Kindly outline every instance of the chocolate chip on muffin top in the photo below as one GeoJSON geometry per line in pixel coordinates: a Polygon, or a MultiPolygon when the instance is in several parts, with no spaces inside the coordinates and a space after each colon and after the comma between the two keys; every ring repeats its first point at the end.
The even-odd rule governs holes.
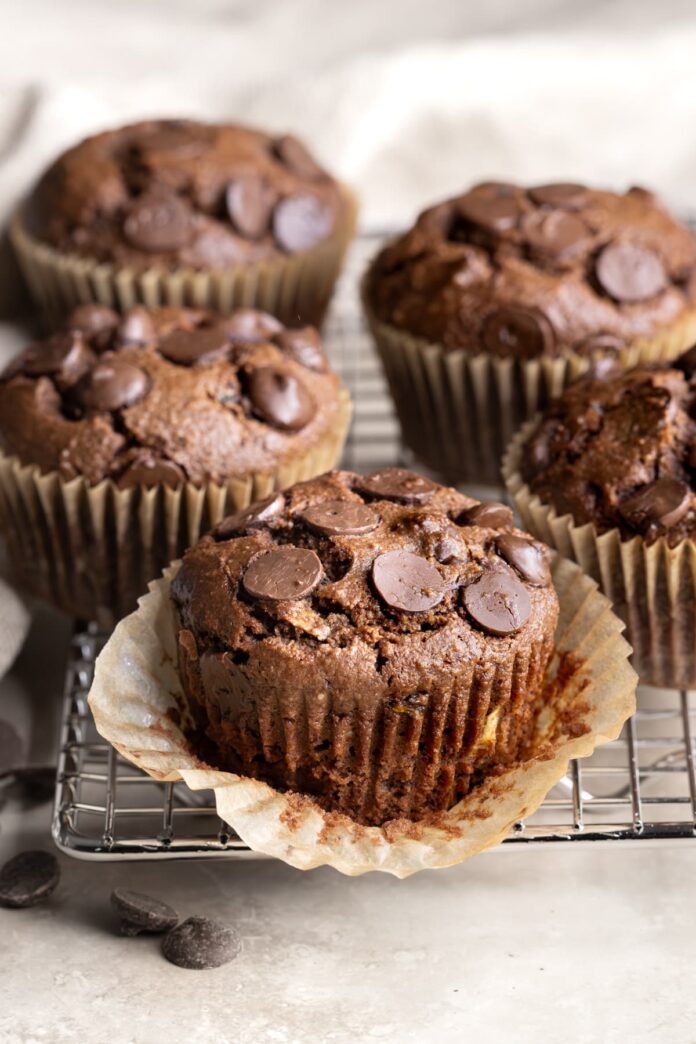
{"type": "Polygon", "coordinates": [[[625,344],[647,336],[675,321],[696,302],[696,241],[688,229],[676,222],[652,194],[636,187],[620,195],[567,183],[543,185],[526,189],[510,183],[488,182],[422,213],[414,228],[387,246],[372,264],[366,283],[367,298],[378,319],[449,348],[490,353],[499,357],[530,359],[572,350],[582,355],[612,354],[625,344]]]}
{"type": "Polygon", "coordinates": [[[102,305],[82,305],[69,316],[65,329],[21,351],[0,376],[0,445],[24,463],[38,465],[44,472],[57,469],[66,480],[82,474],[91,484],[110,477],[123,488],[163,483],[175,487],[187,480],[197,484],[272,470],[297,449],[307,448],[333,429],[342,394],[338,380],[330,370],[315,329],[287,330],[270,315],[247,308],[224,318],[202,311],[178,309],[147,310],[138,306],[122,317],[102,305]]]}

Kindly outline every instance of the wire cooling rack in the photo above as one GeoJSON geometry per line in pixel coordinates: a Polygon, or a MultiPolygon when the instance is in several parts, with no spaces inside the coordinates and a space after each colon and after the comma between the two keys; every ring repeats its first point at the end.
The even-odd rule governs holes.
{"type": "MultiPolygon", "coordinates": [[[[53,829],[55,844],[68,853],[82,858],[129,859],[202,857],[257,858],[216,814],[211,792],[192,793],[184,784],[157,784],[118,756],[113,748],[98,736],[86,702],[96,658],[107,637],[91,625],[75,632],[70,646],[66,671],[53,829]]],[[[691,693],[641,688],[638,712],[625,726],[619,739],[600,748],[591,758],[572,762],[568,776],[555,787],[535,814],[517,825],[504,845],[594,841],[650,842],[696,838],[696,765],[693,736],[696,705],[691,693]]],[[[377,237],[362,237],[356,241],[338,289],[326,330],[326,340],[333,363],[352,393],[355,412],[344,460],[346,468],[364,470],[403,460],[398,429],[375,354],[361,320],[356,287],[367,259],[377,246],[377,237]]]]}

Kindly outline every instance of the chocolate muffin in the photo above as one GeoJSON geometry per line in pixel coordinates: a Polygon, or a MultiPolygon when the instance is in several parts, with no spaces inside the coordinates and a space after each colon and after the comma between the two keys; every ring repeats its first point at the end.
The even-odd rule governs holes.
{"type": "Polygon", "coordinates": [[[553,647],[558,608],[546,549],[513,527],[511,510],[499,503],[480,503],[401,468],[388,468],[363,476],[336,471],[273,496],[223,521],[186,554],[170,589],[178,620],[179,668],[195,723],[194,748],[212,766],[267,781],[277,788],[312,795],[324,809],[347,813],[363,824],[380,824],[399,817],[416,819],[451,807],[482,779],[520,759],[531,731],[553,647]]]}
{"type": "Polygon", "coordinates": [[[41,177],[15,223],[15,242],[30,284],[41,303],[55,309],[89,299],[122,308],[136,303],[208,306],[226,312],[241,304],[257,304],[296,326],[321,320],[354,222],[354,203],[349,193],[319,165],[301,141],[291,135],[275,136],[239,125],[216,125],[185,120],[151,120],[94,135],[59,156],[41,177]]]}
{"type": "Polygon", "coordinates": [[[612,359],[624,366],[673,356],[690,344],[696,333],[696,242],[689,229],[677,222],[651,192],[634,187],[623,195],[572,184],[549,184],[526,189],[508,183],[488,182],[422,213],[412,229],[383,249],[373,261],[365,281],[364,298],[396,402],[408,446],[430,466],[460,481],[497,481],[500,455],[516,428],[559,393],[563,386],[596,362],[612,359]]]}
{"type": "Polygon", "coordinates": [[[696,585],[693,564],[696,559],[696,353],[693,349],[672,362],[607,373],[600,379],[586,378],[571,386],[538,422],[532,424],[515,440],[506,463],[506,476],[527,526],[568,556],[576,559],[600,584],[626,622],[636,668],[644,681],[678,687],[696,685],[696,585]]]}
{"type": "Polygon", "coordinates": [[[151,578],[229,510],[242,508],[259,496],[325,470],[338,460],[350,413],[347,393],[329,367],[318,333],[312,327],[290,330],[264,312],[244,308],[224,317],[201,310],[147,310],[138,305],[122,317],[107,307],[89,303],[74,310],[63,329],[19,353],[0,377],[0,513],[17,571],[31,589],[84,619],[128,612],[151,578]]]}

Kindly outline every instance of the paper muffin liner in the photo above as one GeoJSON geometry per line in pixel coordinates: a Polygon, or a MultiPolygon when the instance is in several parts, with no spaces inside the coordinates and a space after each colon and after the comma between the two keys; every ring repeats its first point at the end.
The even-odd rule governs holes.
{"type": "Polygon", "coordinates": [[[188,726],[185,701],[177,669],[176,621],[168,590],[180,564],[175,562],[140,601],[138,610],[120,623],[98,659],[89,701],[99,732],[128,760],[159,781],[183,780],[192,790],[213,788],[218,813],[252,850],[276,857],[302,870],[328,864],[350,876],[378,869],[402,878],[422,869],[448,867],[500,842],[519,819],[534,812],[552,786],[566,774],[569,759],[589,755],[597,745],[615,739],[635,706],[636,677],[628,662],[629,647],[621,635],[622,626],[606,599],[578,567],[557,557],[553,565],[554,582],[560,599],[560,615],[556,638],[557,651],[547,673],[546,701],[538,716],[527,760],[480,783],[449,811],[419,821],[395,820],[380,827],[365,827],[343,814],[324,811],[307,795],[280,792],[260,781],[214,769],[192,754],[183,730],[188,726]]]}
{"type": "MultiPolygon", "coordinates": [[[[561,394],[564,388],[588,369],[592,360],[569,351],[559,357],[528,360],[504,359],[483,353],[476,355],[464,350],[448,350],[444,346],[420,339],[376,318],[369,307],[364,281],[362,295],[364,308],[394,401],[405,445],[430,469],[453,483],[501,484],[500,462],[507,446],[519,427],[561,394]]],[[[623,368],[673,358],[696,342],[696,308],[653,338],[638,341],[616,353],[616,360],[623,368]]]]}
{"type": "Polygon", "coordinates": [[[255,307],[273,314],[287,325],[321,324],[348,246],[354,234],[357,216],[357,200],[345,186],[340,186],[343,205],[336,228],[329,236],[310,250],[222,269],[182,267],[167,269],[155,267],[139,270],[113,263],[104,263],[63,253],[33,237],[25,228],[20,207],[10,224],[10,236],[31,294],[44,313],[55,322],[80,303],[97,302],[124,312],[138,303],[153,308],[165,306],[204,308],[226,314],[239,307],[255,307]]]}
{"type": "Polygon", "coordinates": [[[80,476],[66,482],[57,471],[42,473],[36,465],[22,464],[18,458],[0,452],[0,533],[5,537],[11,566],[20,585],[78,619],[96,621],[105,629],[134,608],[138,597],[146,591],[149,582],[220,519],[273,492],[333,469],[340,458],[352,415],[349,393],[341,386],[337,414],[331,429],[313,446],[300,454],[294,453],[274,470],[232,479],[223,485],[210,482],[201,487],[188,482],[176,489],[163,485],[122,490],[109,478],[93,486],[80,476]]]}
{"type": "Polygon", "coordinates": [[[511,443],[503,463],[504,478],[525,529],[580,566],[584,572],[596,581],[626,626],[626,635],[633,648],[632,662],[642,682],[660,687],[684,689],[696,688],[696,542],[685,540],[671,548],[663,537],[648,545],[640,535],[624,540],[618,527],[600,534],[592,522],[577,526],[570,514],[560,515],[531,491],[520,472],[523,447],[539,418],[524,426],[511,443]]]}

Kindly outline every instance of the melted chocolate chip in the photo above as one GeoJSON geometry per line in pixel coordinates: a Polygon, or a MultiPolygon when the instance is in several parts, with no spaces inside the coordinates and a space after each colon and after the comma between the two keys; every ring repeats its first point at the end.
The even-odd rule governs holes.
{"type": "Polygon", "coordinates": [[[55,889],[60,879],[60,869],[55,856],[51,853],[39,850],[28,850],[20,853],[4,864],[0,870],[0,907],[25,908],[33,906],[49,897],[55,889]]]}
{"type": "Polygon", "coordinates": [[[667,528],[676,525],[687,513],[691,505],[691,495],[689,487],[685,482],[671,478],[661,478],[641,488],[631,495],[623,499],[619,507],[620,514],[630,526],[639,531],[645,531],[650,525],[658,524],[667,528]]]}
{"type": "Polygon", "coordinates": [[[555,335],[549,320],[537,309],[503,306],[485,318],[483,326],[483,339],[487,348],[496,355],[503,357],[517,357],[532,359],[552,352],[555,345],[555,335]]]}
{"type": "Polygon", "coordinates": [[[298,431],[305,427],[312,419],[316,411],[314,400],[303,384],[292,375],[271,365],[254,368],[248,376],[248,395],[255,413],[263,420],[283,430],[298,431]]]}
{"type": "Polygon", "coordinates": [[[635,243],[625,242],[613,242],[604,247],[595,263],[595,274],[600,287],[610,296],[620,302],[636,302],[655,296],[664,290],[668,283],[667,275],[661,259],[652,251],[635,243]]]}
{"type": "Polygon", "coordinates": [[[142,933],[159,933],[171,930],[178,923],[178,914],[171,906],[145,894],[124,889],[116,889],[110,894],[111,905],[120,920],[122,935],[135,936],[142,933]]]}
{"type": "Polygon", "coordinates": [[[329,207],[314,196],[303,193],[283,198],[276,206],[273,213],[273,233],[276,241],[282,250],[291,253],[309,250],[326,237],[332,229],[333,216],[329,207]]]}
{"type": "Polygon", "coordinates": [[[324,177],[324,172],[301,142],[292,135],[285,135],[273,142],[273,153],[285,166],[299,177],[309,180],[314,180],[324,177]]]}
{"type": "Polygon", "coordinates": [[[581,208],[587,200],[587,189],[582,185],[574,183],[552,183],[530,188],[528,194],[531,200],[536,204],[572,210],[581,208]]]}
{"type": "Polygon", "coordinates": [[[123,490],[142,486],[149,488],[160,485],[177,488],[185,482],[185,475],[181,468],[173,462],[153,455],[144,454],[130,464],[118,481],[118,488],[123,490]]]}
{"type": "Polygon", "coordinates": [[[284,330],[276,335],[273,339],[288,357],[309,369],[319,372],[326,372],[328,365],[319,333],[314,327],[308,326],[303,328],[284,330]]]}
{"type": "Polygon", "coordinates": [[[519,574],[522,578],[534,586],[545,587],[549,585],[551,577],[548,553],[544,547],[528,539],[509,533],[496,538],[496,547],[498,552],[519,574]]]}
{"type": "Polygon", "coordinates": [[[104,357],[85,378],[79,389],[78,397],[83,406],[88,409],[100,411],[111,411],[132,405],[146,395],[149,385],[149,379],[143,370],[115,356],[110,355],[104,357]]]}
{"type": "Polygon", "coordinates": [[[47,376],[60,377],[67,383],[73,383],[84,374],[95,357],[89,350],[80,331],[68,331],[57,334],[31,345],[10,362],[2,374],[2,379],[8,379],[20,373],[33,377],[47,376]]]}
{"type": "Polygon", "coordinates": [[[137,344],[142,345],[155,341],[156,333],[155,325],[151,316],[143,306],[138,305],[128,310],[121,321],[117,331],[117,341],[120,345],[137,344]]]}
{"type": "Polygon", "coordinates": [[[156,253],[176,250],[188,244],[193,236],[193,216],[187,204],[177,195],[152,195],[138,198],[125,220],[123,227],[123,235],[130,244],[140,250],[156,253]]]}
{"type": "Polygon", "coordinates": [[[561,259],[572,255],[585,246],[591,234],[586,224],[577,216],[571,213],[556,210],[551,212],[538,211],[531,215],[529,220],[524,223],[524,230],[527,241],[536,251],[561,259]]]}
{"type": "Polygon", "coordinates": [[[437,488],[436,484],[430,480],[406,469],[395,467],[387,467],[370,473],[359,481],[358,488],[373,497],[409,504],[421,504],[427,502],[433,495],[437,488]]]}
{"type": "Polygon", "coordinates": [[[83,333],[97,348],[104,348],[108,346],[112,336],[119,324],[120,318],[117,312],[107,306],[95,303],[88,303],[76,307],[69,315],[67,325],[71,330],[77,330],[83,333]]]}
{"type": "Polygon", "coordinates": [[[283,512],[285,505],[284,497],[280,494],[273,494],[257,502],[244,509],[223,519],[213,531],[213,535],[216,540],[227,540],[253,530],[263,528],[276,518],[283,512]]]}
{"type": "Polygon", "coordinates": [[[240,234],[247,239],[257,240],[263,237],[268,230],[274,199],[267,185],[259,178],[252,175],[246,175],[238,178],[229,184],[225,195],[227,211],[233,225],[240,234]]]}
{"type": "Polygon", "coordinates": [[[322,563],[314,551],[289,545],[283,545],[272,550],[262,553],[252,560],[243,576],[243,585],[247,594],[256,599],[275,601],[295,600],[303,598],[316,588],[323,575],[322,563]]]}
{"type": "Polygon", "coordinates": [[[457,525],[468,526],[477,526],[495,529],[503,529],[513,525],[513,513],[511,508],[502,503],[494,501],[485,501],[463,511],[456,519],[457,525]]]}
{"type": "Polygon", "coordinates": [[[283,326],[274,316],[260,310],[248,308],[237,310],[228,317],[221,320],[221,325],[225,330],[230,340],[234,342],[263,342],[270,339],[283,330],[283,326]]]}
{"type": "Polygon", "coordinates": [[[501,569],[490,568],[484,571],[479,578],[464,588],[462,596],[464,606],[473,623],[486,633],[496,636],[505,636],[515,633],[527,622],[531,613],[531,603],[528,592],[520,582],[510,573],[501,569]]]}
{"type": "Polygon", "coordinates": [[[516,227],[521,215],[519,203],[514,197],[502,195],[489,195],[479,192],[469,193],[459,201],[459,212],[464,219],[491,232],[504,232],[516,227]]]}
{"type": "Polygon", "coordinates": [[[310,527],[320,533],[328,535],[359,535],[368,533],[376,528],[380,520],[378,513],[373,509],[360,502],[335,499],[316,503],[305,509],[301,516],[310,527]]]}
{"type": "Polygon", "coordinates": [[[438,569],[424,558],[411,552],[403,550],[396,550],[379,555],[374,561],[372,567],[372,577],[375,588],[380,598],[391,608],[406,612],[422,612],[432,609],[441,602],[445,592],[445,583],[438,569]]]}
{"type": "Polygon", "coordinates": [[[159,342],[159,352],[170,361],[180,365],[188,366],[209,363],[225,355],[229,347],[229,340],[224,326],[213,326],[209,327],[200,327],[193,330],[176,330],[169,334],[159,342]]]}
{"type": "Polygon", "coordinates": [[[184,969],[195,970],[205,970],[220,967],[237,957],[241,949],[241,943],[238,933],[234,929],[204,917],[191,917],[167,933],[162,941],[162,952],[165,958],[173,964],[184,969]]]}

